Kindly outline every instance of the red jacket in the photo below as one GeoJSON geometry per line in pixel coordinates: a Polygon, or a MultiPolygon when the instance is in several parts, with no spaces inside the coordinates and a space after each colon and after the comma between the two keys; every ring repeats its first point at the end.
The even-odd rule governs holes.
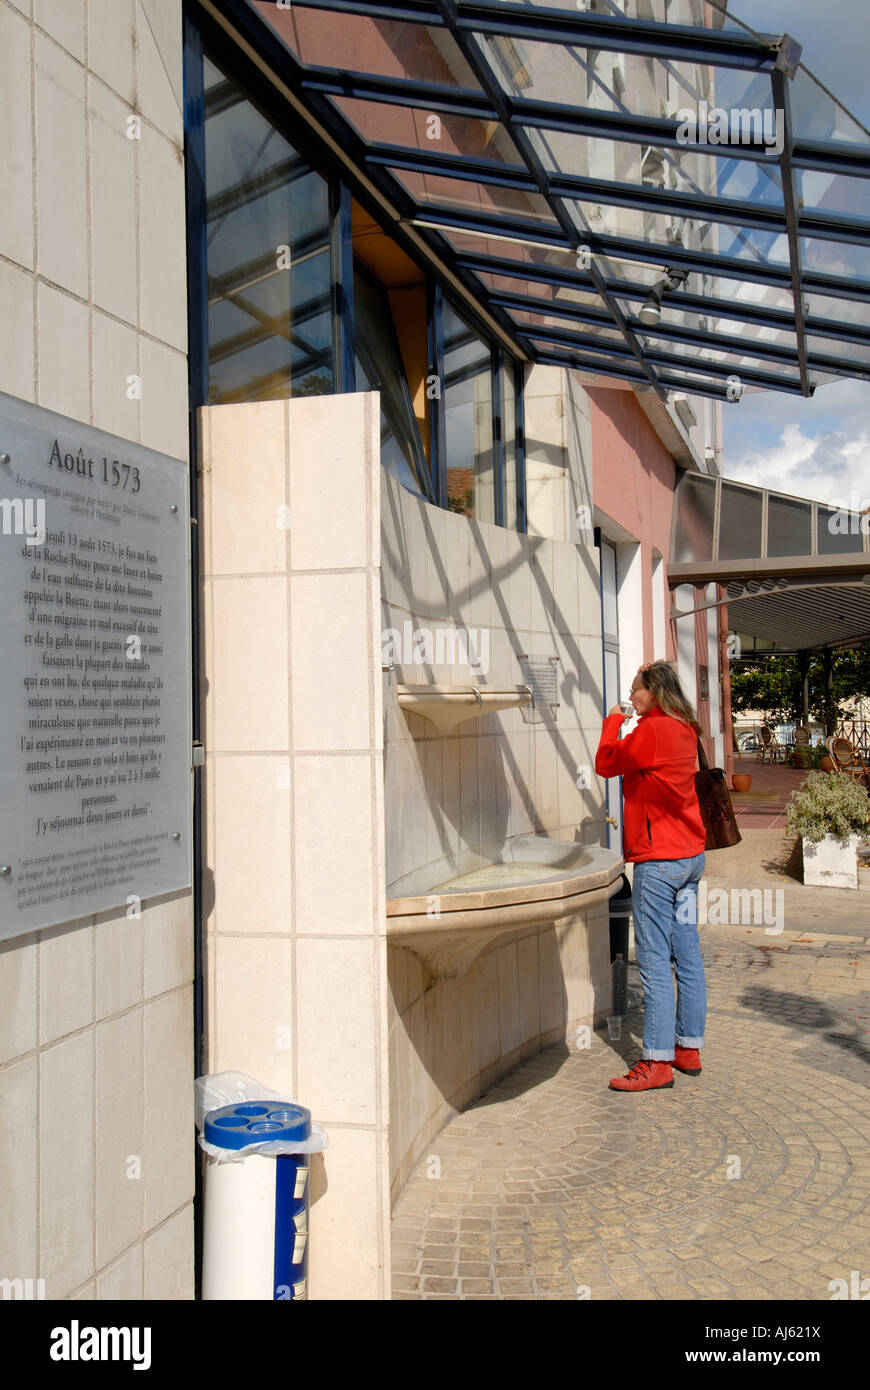
{"type": "Polygon", "coordinates": [[[619,714],[605,717],[595,764],[596,773],[605,778],[623,774],[624,816],[623,845],[624,858],[629,861],[680,859],[694,857],[704,851],[706,837],[694,783],[697,760],[697,737],[692,727],[654,707],[640,718],[634,731],[621,740],[618,735],[624,719],[619,714]]]}

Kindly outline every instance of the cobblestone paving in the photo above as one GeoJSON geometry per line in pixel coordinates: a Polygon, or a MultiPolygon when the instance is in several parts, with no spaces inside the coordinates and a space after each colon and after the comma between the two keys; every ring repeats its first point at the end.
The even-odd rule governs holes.
{"type": "MultiPolygon", "coordinates": [[[[619,1043],[596,1031],[589,1047],[553,1047],[527,1061],[447,1126],[431,1145],[442,1176],[426,1177],[437,1166],[423,1157],[397,1203],[392,1227],[395,1299],[830,1299],[829,1280],[870,1277],[870,944],[861,936],[794,931],[768,937],[763,928],[707,927],[701,932],[708,985],[708,1022],[703,1074],[695,1079],[676,1073],[674,1088],[638,1094],[611,1093],[606,1083],[640,1057],[642,1010],[630,1010],[619,1043]]],[[[639,989],[635,966],[628,983],[639,989]]]]}

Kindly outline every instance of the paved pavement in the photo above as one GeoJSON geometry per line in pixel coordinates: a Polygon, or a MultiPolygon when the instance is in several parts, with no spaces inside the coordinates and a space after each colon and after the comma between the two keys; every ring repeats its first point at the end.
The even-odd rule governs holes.
{"type": "MultiPolygon", "coordinates": [[[[830,1300],[832,1279],[870,1278],[870,893],[806,889],[783,871],[782,836],[765,846],[750,833],[707,880],[708,888],[750,885],[750,869],[762,886],[780,886],[789,899],[782,933],[747,922],[701,928],[709,1007],[703,1075],[693,1079],[677,1073],[673,1089],[637,1094],[611,1093],[606,1083],[639,1057],[643,1009],[631,1007],[619,1043],[597,1030],[589,1047],[552,1047],[522,1065],[445,1128],[430,1148],[441,1161],[441,1178],[428,1178],[426,1154],[399,1199],[392,1224],[395,1299],[697,1299],[830,1300]]],[[[635,965],[628,980],[638,1002],[641,993],[635,965]]]]}
{"type": "Polygon", "coordinates": [[[744,793],[731,792],[732,803],[741,829],[785,830],[787,805],[790,794],[805,783],[807,771],[784,764],[760,764],[751,759],[734,759],[734,773],[750,774],[752,780],[750,790],[744,793]]]}

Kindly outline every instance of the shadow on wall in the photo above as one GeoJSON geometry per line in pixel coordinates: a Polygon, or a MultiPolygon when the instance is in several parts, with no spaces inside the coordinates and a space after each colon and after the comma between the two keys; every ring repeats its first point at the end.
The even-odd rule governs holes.
{"type": "Polygon", "coordinates": [[[461,725],[453,737],[438,739],[425,719],[390,708],[395,699],[392,678],[385,683],[385,793],[388,817],[401,822],[404,834],[388,833],[387,882],[391,884],[420,866],[523,833],[546,834],[587,843],[603,843],[604,791],[592,773],[602,702],[598,566],[592,546],[518,534],[441,511],[386,483],[383,488],[382,558],[384,631],[450,628],[491,634],[492,659],[489,670],[438,666],[420,650],[397,668],[394,679],[406,683],[522,683],[522,656],[557,656],[559,710],[540,705],[531,721],[527,711],[493,715],[461,725]],[[414,766],[407,759],[408,734],[415,753],[414,766]]]}
{"type": "MultiPolygon", "coordinates": [[[[569,1001],[561,965],[560,942],[566,928],[550,925],[531,929],[489,947],[460,978],[432,978],[416,955],[395,945],[388,948],[388,979],[392,999],[390,1040],[391,1109],[390,1134],[392,1191],[395,1199],[416,1164],[446,1123],[526,1058],[559,1044],[552,1054],[554,1071],[568,1052],[565,1039],[569,1021],[569,1001]]],[[[610,1000],[596,1001],[596,1012],[605,1012],[610,1000]]]]}

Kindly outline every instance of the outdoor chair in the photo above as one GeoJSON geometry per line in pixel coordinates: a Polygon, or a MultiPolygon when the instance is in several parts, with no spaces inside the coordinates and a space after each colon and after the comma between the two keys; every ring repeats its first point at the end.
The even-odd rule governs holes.
{"type": "Polygon", "coordinates": [[[768,725],[762,725],[760,731],[761,745],[756,756],[756,761],[763,763],[768,762],[772,764],[785,762],[789,752],[779,742],[773,730],[768,725]]]}
{"type": "Polygon", "coordinates": [[[804,756],[811,746],[811,734],[807,725],[797,725],[794,731],[793,738],[794,752],[799,755],[801,766],[806,766],[807,760],[804,756]]]}
{"type": "Polygon", "coordinates": [[[848,775],[855,781],[870,789],[870,770],[864,760],[859,748],[849,739],[841,735],[835,735],[827,740],[828,751],[834,762],[836,770],[848,775]]]}

